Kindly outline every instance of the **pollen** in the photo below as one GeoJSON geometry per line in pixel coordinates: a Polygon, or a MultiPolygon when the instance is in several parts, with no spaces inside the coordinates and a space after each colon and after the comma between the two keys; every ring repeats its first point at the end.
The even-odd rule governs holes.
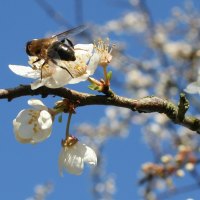
{"type": "Polygon", "coordinates": [[[85,74],[86,74],[87,67],[86,63],[82,60],[81,56],[77,56],[76,59],[76,61],[74,62],[69,62],[68,66],[70,71],[73,75],[75,78],[79,77],[85,74]]]}
{"type": "Polygon", "coordinates": [[[34,133],[36,133],[40,130],[39,126],[37,122],[37,120],[40,114],[40,111],[33,110],[29,110],[29,113],[28,114],[30,117],[28,121],[28,122],[29,125],[33,125],[33,129],[34,133]]]}
{"type": "Polygon", "coordinates": [[[79,75],[77,77],[81,76],[86,73],[87,65],[86,67],[85,63],[80,63],[80,65],[76,65],[75,67],[76,73],[79,75]]]}
{"type": "Polygon", "coordinates": [[[40,129],[37,123],[34,123],[33,129],[34,133],[38,133],[40,129]]]}

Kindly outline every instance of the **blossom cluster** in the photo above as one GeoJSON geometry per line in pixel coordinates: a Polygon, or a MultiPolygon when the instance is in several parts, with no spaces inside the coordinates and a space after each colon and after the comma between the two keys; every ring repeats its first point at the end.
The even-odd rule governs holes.
{"type": "MultiPolygon", "coordinates": [[[[112,48],[109,47],[109,42],[100,40],[95,44],[78,44],[74,46],[75,61],[66,61],[59,59],[54,60],[52,59],[45,60],[45,58],[40,59],[36,56],[29,56],[29,62],[30,66],[12,65],[8,65],[12,72],[23,77],[35,79],[37,80],[31,84],[31,89],[34,90],[42,86],[45,86],[51,88],[59,88],[69,84],[74,84],[88,79],[92,75],[93,75],[98,65],[99,65],[105,68],[112,58],[111,54],[112,48]]],[[[57,108],[55,105],[54,109],[49,108],[43,104],[43,102],[38,99],[29,99],[28,104],[34,108],[21,110],[13,121],[14,132],[17,140],[22,143],[36,144],[45,140],[51,135],[53,123],[56,115],[66,111],[66,101],[64,100],[57,102],[57,108]]],[[[78,139],[70,135],[67,131],[65,140],[62,141],[62,149],[59,158],[59,162],[60,174],[65,169],[70,173],[78,175],[82,173],[84,166],[84,162],[94,166],[97,164],[97,157],[95,151],[88,146],[78,141],[78,139]]],[[[75,110],[67,110],[71,115],[75,110]]]]}
{"type": "MultiPolygon", "coordinates": [[[[52,127],[55,115],[54,110],[47,107],[43,104],[43,102],[38,99],[28,99],[28,104],[32,106],[32,109],[25,109],[19,112],[17,116],[13,121],[14,131],[16,139],[21,143],[28,143],[35,144],[43,141],[50,137],[52,131],[52,127]]],[[[84,162],[88,163],[91,165],[97,165],[97,158],[95,153],[93,149],[82,143],[78,142],[78,140],[73,138],[76,142],[72,144],[66,146],[62,146],[62,149],[59,158],[59,165],[61,175],[64,168],[69,172],[73,174],[80,175],[84,167],[84,162]]]]}

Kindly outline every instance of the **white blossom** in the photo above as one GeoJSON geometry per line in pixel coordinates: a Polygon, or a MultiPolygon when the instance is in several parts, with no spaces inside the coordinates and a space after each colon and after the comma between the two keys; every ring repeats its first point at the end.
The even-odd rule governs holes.
{"type": "Polygon", "coordinates": [[[33,107],[33,109],[25,109],[19,112],[17,116],[13,121],[14,130],[15,136],[18,141],[22,143],[32,143],[32,144],[40,142],[46,139],[50,136],[52,128],[53,118],[47,107],[39,100],[37,99],[30,99],[27,103],[33,107]]]}
{"type": "Polygon", "coordinates": [[[57,88],[62,87],[67,84],[72,84],[87,80],[88,77],[92,75],[95,71],[98,65],[99,61],[99,54],[95,50],[93,44],[78,44],[74,46],[74,50],[76,59],[75,61],[65,61],[56,59],[56,64],[49,60],[48,63],[44,64],[44,60],[40,60],[39,62],[34,62],[38,57],[30,57],[29,65],[30,63],[31,67],[17,65],[9,65],[9,68],[16,74],[27,78],[38,79],[30,85],[33,90],[42,86],[46,86],[50,88],[57,88]],[[41,68],[42,65],[42,70],[41,68]]]}
{"type": "Polygon", "coordinates": [[[134,69],[132,70],[127,73],[126,80],[128,87],[142,88],[151,86],[153,82],[153,81],[152,77],[143,73],[136,69],[134,69]]]}
{"type": "Polygon", "coordinates": [[[186,92],[192,94],[200,94],[200,68],[198,72],[198,77],[196,82],[193,82],[188,85],[187,86],[184,90],[186,92]]]}
{"type": "Polygon", "coordinates": [[[93,149],[88,146],[77,141],[75,144],[62,147],[62,149],[59,158],[59,168],[61,175],[64,169],[68,170],[66,171],[72,174],[79,175],[82,173],[84,167],[84,163],[88,163],[90,165],[96,166],[97,162],[97,158],[96,154],[93,149]]]}
{"type": "Polygon", "coordinates": [[[87,80],[89,76],[93,75],[100,61],[100,56],[98,52],[96,50],[93,44],[83,45],[85,44],[79,44],[75,46],[76,58],[76,60],[72,62],[71,63],[71,69],[77,69],[74,71],[78,73],[74,75],[76,78],[71,79],[68,84],[72,84],[79,83],[79,82],[87,80]],[[83,50],[84,48],[84,52],[83,50]]]}

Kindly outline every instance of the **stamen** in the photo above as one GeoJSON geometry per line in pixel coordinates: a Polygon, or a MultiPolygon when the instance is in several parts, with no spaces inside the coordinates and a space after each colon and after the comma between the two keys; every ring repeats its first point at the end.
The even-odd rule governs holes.
{"type": "Polygon", "coordinates": [[[110,64],[112,57],[111,53],[114,46],[113,44],[111,47],[110,42],[108,37],[104,42],[102,39],[99,39],[97,43],[94,42],[94,46],[97,52],[100,56],[100,65],[104,67],[108,65],[109,62],[110,64]]]}

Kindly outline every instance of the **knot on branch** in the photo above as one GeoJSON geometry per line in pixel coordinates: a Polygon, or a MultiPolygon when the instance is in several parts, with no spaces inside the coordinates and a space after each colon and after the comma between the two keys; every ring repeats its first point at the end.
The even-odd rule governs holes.
{"type": "Polygon", "coordinates": [[[181,93],[180,96],[180,98],[178,106],[177,120],[180,122],[182,122],[184,120],[185,116],[185,114],[189,108],[189,102],[186,98],[184,93],[181,93]]]}

